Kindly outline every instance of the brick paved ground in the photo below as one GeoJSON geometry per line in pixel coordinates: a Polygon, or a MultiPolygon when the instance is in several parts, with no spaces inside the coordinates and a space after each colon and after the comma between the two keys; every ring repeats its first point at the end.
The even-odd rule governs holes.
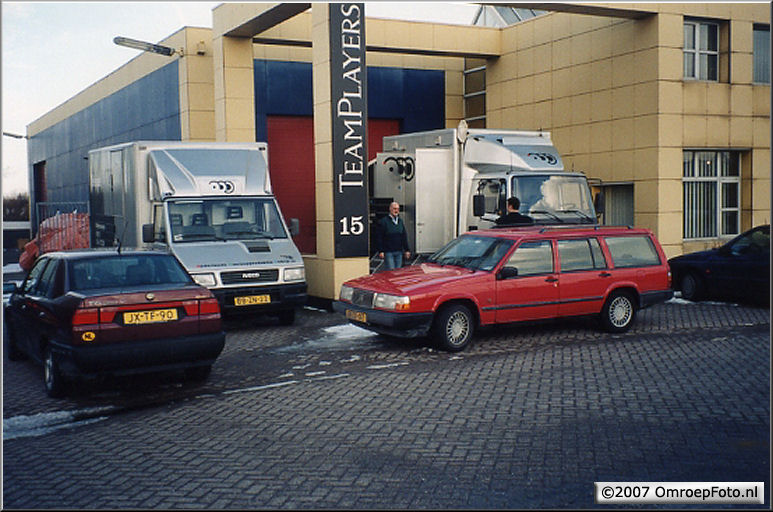
{"type": "Polygon", "coordinates": [[[393,341],[349,330],[335,314],[305,310],[295,327],[231,325],[225,350],[206,385],[192,386],[168,377],[82,390],[66,401],[43,399],[38,369],[27,363],[4,363],[4,416],[7,424],[24,414],[110,405],[122,412],[83,425],[4,441],[4,506],[14,508],[556,508],[593,507],[593,481],[764,481],[769,509],[770,357],[769,311],[732,305],[670,303],[643,311],[632,333],[608,336],[586,319],[482,329],[470,350],[457,355],[439,352],[420,344],[393,341]]]}

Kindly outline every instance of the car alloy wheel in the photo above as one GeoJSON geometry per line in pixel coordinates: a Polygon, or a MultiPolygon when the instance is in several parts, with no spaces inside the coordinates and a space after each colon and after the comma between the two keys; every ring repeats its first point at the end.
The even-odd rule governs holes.
{"type": "Polygon", "coordinates": [[[606,330],[612,332],[623,332],[628,330],[634,321],[636,314],[636,306],[634,301],[629,293],[623,292],[618,292],[611,294],[602,308],[601,317],[601,322],[606,330]]]}
{"type": "Polygon", "coordinates": [[[434,328],[434,337],[442,349],[454,352],[463,350],[470,342],[475,328],[473,315],[467,307],[460,304],[444,307],[439,313],[434,328]]]}
{"type": "Polygon", "coordinates": [[[619,296],[612,301],[609,312],[610,322],[615,326],[619,328],[625,327],[630,322],[632,314],[633,307],[629,299],[624,296],[619,296]]]}

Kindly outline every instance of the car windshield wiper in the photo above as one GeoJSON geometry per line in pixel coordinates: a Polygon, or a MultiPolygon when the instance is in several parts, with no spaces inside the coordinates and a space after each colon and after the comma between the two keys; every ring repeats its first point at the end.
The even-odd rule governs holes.
{"type": "Polygon", "coordinates": [[[594,219],[585,213],[580,210],[574,209],[568,209],[566,210],[559,210],[560,213],[572,213],[576,214],[586,220],[591,221],[589,222],[594,222],[594,219]]]}
{"type": "Polygon", "coordinates": [[[533,211],[529,211],[530,215],[535,213],[547,215],[558,221],[562,223],[566,222],[565,221],[556,215],[554,213],[543,210],[531,210],[533,211]]]}

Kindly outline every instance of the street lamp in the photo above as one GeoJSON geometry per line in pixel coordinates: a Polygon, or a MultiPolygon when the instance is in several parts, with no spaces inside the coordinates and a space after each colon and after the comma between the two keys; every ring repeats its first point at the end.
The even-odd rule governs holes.
{"type": "Polygon", "coordinates": [[[28,135],[22,135],[3,131],[2,133],[4,137],[5,136],[18,139],[28,139],[28,135]]]}
{"type": "Polygon", "coordinates": [[[178,52],[182,57],[183,53],[182,50],[138,40],[124,37],[118,36],[113,39],[113,42],[117,45],[124,46],[130,48],[166,56],[171,56],[178,52]]]}

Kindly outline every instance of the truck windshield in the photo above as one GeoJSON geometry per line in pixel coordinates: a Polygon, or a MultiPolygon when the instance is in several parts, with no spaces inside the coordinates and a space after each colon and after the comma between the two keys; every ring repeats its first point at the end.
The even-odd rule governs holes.
{"type": "Polygon", "coordinates": [[[287,234],[273,198],[214,198],[208,199],[170,200],[168,204],[171,238],[175,243],[213,240],[245,240],[286,238],[287,234]]]}
{"type": "Polygon", "coordinates": [[[537,223],[548,224],[561,223],[574,224],[597,223],[587,181],[582,177],[555,175],[536,175],[534,176],[512,176],[511,189],[521,202],[519,210],[522,214],[530,216],[537,223]]]}

